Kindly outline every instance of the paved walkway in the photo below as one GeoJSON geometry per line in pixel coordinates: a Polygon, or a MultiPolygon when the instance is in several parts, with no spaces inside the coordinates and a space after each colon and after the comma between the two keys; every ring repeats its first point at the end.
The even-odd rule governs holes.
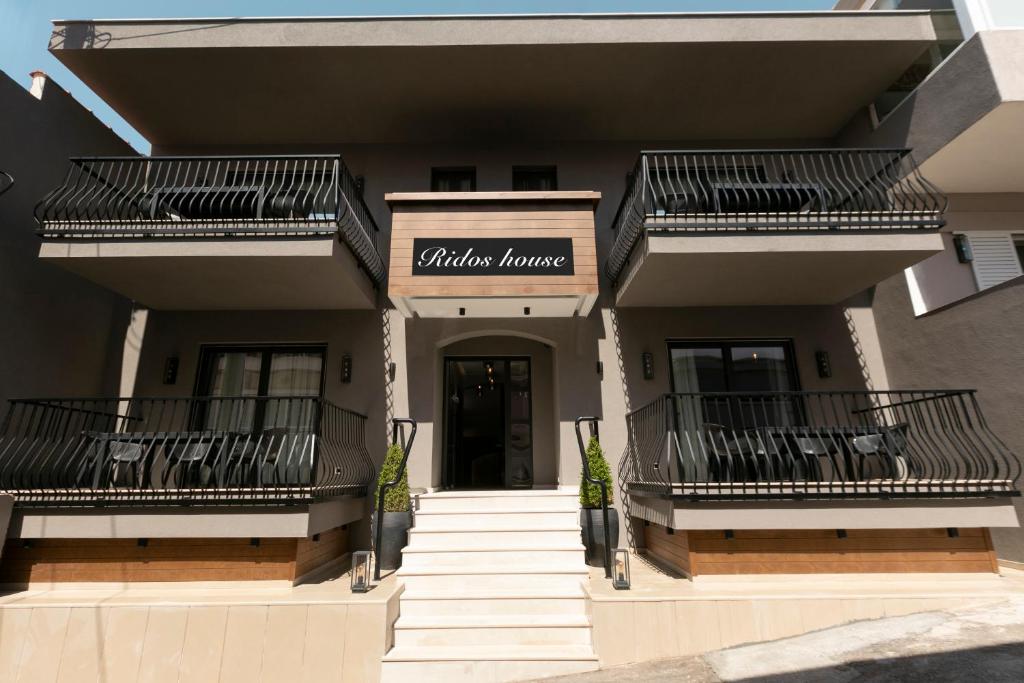
{"type": "Polygon", "coordinates": [[[772,642],[743,646],[699,656],[630,665],[587,674],[549,679],[553,683],[593,683],[639,681],[654,683],[680,682],[761,681],[776,683],[914,682],[933,683],[974,680],[979,682],[1024,681],[1024,598],[1011,598],[965,608],[859,622],[772,642]]]}

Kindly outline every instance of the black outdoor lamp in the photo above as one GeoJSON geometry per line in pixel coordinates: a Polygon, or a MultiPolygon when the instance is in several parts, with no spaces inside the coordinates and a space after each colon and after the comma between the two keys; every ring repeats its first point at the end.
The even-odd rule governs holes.
{"type": "Polygon", "coordinates": [[[630,575],[628,554],[628,550],[624,549],[615,549],[613,556],[613,587],[618,590],[628,590],[630,587],[630,575]]]}
{"type": "Polygon", "coordinates": [[[365,593],[369,590],[370,584],[370,551],[355,551],[352,556],[351,585],[351,593],[365,593]]]}
{"type": "Polygon", "coordinates": [[[953,237],[954,250],[959,263],[971,263],[973,260],[973,253],[972,248],[968,240],[966,235],[958,234],[953,237]]]}

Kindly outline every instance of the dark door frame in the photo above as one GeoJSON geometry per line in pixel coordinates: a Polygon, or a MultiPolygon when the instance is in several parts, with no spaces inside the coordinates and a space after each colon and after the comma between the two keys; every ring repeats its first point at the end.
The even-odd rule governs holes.
{"type": "Polygon", "coordinates": [[[532,467],[534,435],[533,414],[533,368],[532,357],[521,355],[442,355],[442,423],[443,427],[442,440],[442,489],[455,489],[454,470],[456,453],[450,452],[453,444],[450,426],[449,365],[455,362],[477,361],[481,362],[490,361],[504,363],[505,376],[503,394],[503,421],[504,425],[503,446],[503,489],[511,488],[509,480],[509,459],[511,444],[511,397],[510,362],[515,361],[526,361],[528,368],[529,416],[531,447],[531,475],[532,467]]]}

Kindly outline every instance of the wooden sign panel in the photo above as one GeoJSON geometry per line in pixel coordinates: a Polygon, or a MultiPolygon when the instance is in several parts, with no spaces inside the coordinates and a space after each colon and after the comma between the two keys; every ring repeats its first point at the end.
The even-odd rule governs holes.
{"type": "Polygon", "coordinates": [[[471,297],[534,297],[571,296],[595,298],[598,291],[598,269],[594,229],[594,211],[601,194],[594,192],[477,192],[469,193],[398,193],[385,195],[393,213],[388,294],[393,300],[406,298],[471,297]]]}

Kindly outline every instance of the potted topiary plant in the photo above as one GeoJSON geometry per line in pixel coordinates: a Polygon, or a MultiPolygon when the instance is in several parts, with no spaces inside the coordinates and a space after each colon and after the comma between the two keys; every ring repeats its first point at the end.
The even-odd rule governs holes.
{"type": "MultiPolygon", "coordinates": [[[[581,506],[581,520],[583,542],[585,547],[587,564],[591,566],[603,566],[605,562],[605,531],[601,500],[601,489],[599,485],[587,480],[586,472],[582,472],[579,497],[581,506]]],[[[612,506],[613,500],[613,488],[610,468],[597,438],[590,437],[585,453],[591,479],[605,481],[607,493],[609,536],[611,550],[618,547],[619,528],[618,515],[612,506]]]]}
{"type": "MultiPolygon", "coordinates": [[[[408,534],[412,524],[410,508],[410,497],[407,470],[403,469],[402,475],[397,484],[387,489],[384,499],[383,527],[380,545],[377,549],[379,565],[382,569],[397,569],[401,564],[401,552],[408,542],[408,534]]],[[[375,501],[379,501],[380,492],[383,485],[396,479],[404,455],[403,448],[398,444],[392,444],[387,452],[378,477],[375,501]]],[[[373,529],[376,534],[376,516],[373,520],[373,529]]]]}

